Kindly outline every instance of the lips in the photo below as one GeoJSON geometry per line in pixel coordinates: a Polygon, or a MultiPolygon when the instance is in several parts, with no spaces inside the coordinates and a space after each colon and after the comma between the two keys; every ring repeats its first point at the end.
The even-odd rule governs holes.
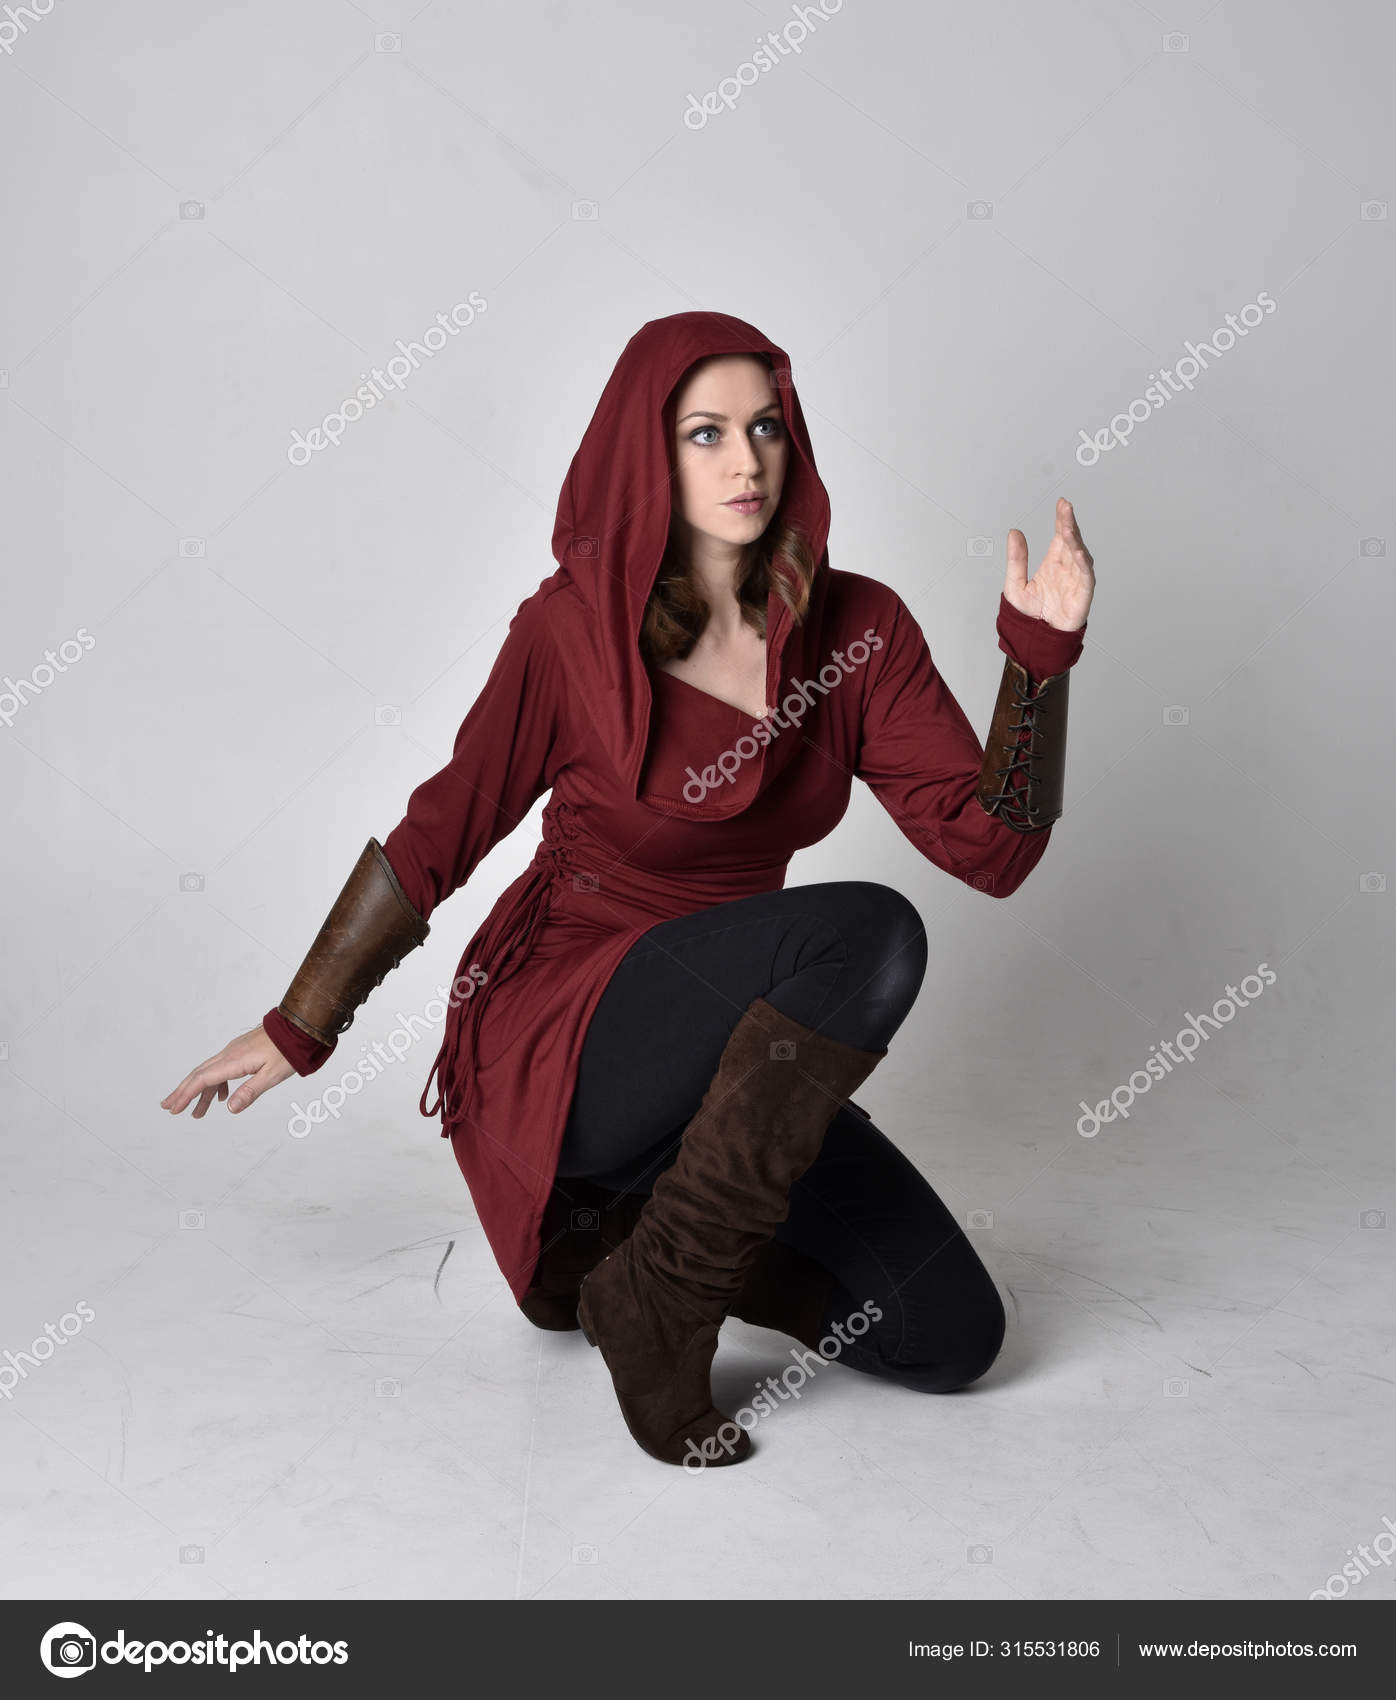
{"type": "Polygon", "coordinates": [[[766,499],[763,493],[749,493],[730,500],[723,504],[743,512],[753,512],[758,510],[764,503],[766,499]]]}

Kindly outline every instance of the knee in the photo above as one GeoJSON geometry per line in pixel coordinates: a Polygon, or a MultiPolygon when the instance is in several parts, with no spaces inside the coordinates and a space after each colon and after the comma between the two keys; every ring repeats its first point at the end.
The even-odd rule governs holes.
{"type": "Polygon", "coordinates": [[[849,942],[854,960],[849,965],[859,978],[864,997],[909,1011],[922,985],[928,964],[928,943],[924,923],[914,904],[899,891],[882,883],[848,882],[854,896],[854,921],[849,942]]]}
{"type": "Polygon", "coordinates": [[[933,1360],[920,1362],[895,1364],[895,1379],[914,1390],[931,1393],[948,1393],[967,1387],[984,1375],[997,1359],[1006,1335],[1006,1316],[995,1289],[990,1302],[945,1341],[933,1360]]]}

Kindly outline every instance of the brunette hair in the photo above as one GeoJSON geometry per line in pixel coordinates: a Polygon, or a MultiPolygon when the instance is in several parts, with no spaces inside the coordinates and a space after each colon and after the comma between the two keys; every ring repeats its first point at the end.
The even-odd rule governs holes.
{"type": "MultiPolygon", "coordinates": [[[[808,608],[816,563],[804,531],[783,519],[778,509],[762,536],[749,546],[737,578],[736,591],[743,619],[765,637],[767,596],[771,589],[787,604],[797,625],[808,608]]],[[[666,547],[656,581],[645,606],[640,633],[640,649],[645,659],[656,663],[688,656],[706,626],[710,611],[708,602],[692,578],[690,564],[671,538],[666,547]]],[[[671,484],[676,471],[672,465],[675,399],[672,393],[664,409],[665,441],[671,460],[671,484]]],[[[770,357],[761,353],[757,356],[770,368],[770,357]]]]}

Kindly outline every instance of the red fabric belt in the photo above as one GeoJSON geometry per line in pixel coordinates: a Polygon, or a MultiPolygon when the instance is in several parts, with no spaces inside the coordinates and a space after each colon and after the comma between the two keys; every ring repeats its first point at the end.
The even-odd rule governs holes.
{"type": "Polygon", "coordinates": [[[453,1034],[449,1007],[445,1035],[419,1100],[419,1112],[427,1118],[442,1113],[442,1138],[449,1137],[451,1126],[463,1118],[472,1095],[478,1064],[477,1038],[481,1014],[489,991],[521,964],[531,932],[548,911],[554,882],[571,871],[572,841],[577,835],[569,804],[559,803],[543,820],[544,838],[512,899],[490,915],[465,948],[453,987],[463,979],[471,962],[479,962],[487,976],[464,1001],[465,1007],[453,1034]],[[455,1101],[462,1055],[467,1059],[469,1080],[457,1108],[455,1101]],[[434,1081],[438,1089],[437,1102],[429,1108],[425,1101],[434,1081]]]}

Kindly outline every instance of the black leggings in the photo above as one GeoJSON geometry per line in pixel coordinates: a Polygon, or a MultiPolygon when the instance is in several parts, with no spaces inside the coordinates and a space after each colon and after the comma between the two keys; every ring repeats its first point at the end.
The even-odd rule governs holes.
{"type": "MultiPolygon", "coordinates": [[[[738,1018],[758,995],[796,1021],[856,1047],[886,1048],[915,1000],[927,966],[926,932],[914,906],[893,888],[871,882],[839,881],[784,888],[656,924],[633,945],[612,976],[589,1025],[556,1175],[588,1177],[613,1190],[651,1191],[656,1175],[673,1160],[738,1018]]],[[[1003,1342],[1006,1315],[994,1284],[967,1237],[927,1181],[866,1116],[844,1104],[828,1128],[819,1156],[791,1190],[789,1215],[775,1236],[826,1267],[836,1278],[824,1328],[876,1300],[882,1319],[836,1355],[839,1363],[925,1391],[946,1392],[970,1383],[991,1366],[1003,1342]]]]}

